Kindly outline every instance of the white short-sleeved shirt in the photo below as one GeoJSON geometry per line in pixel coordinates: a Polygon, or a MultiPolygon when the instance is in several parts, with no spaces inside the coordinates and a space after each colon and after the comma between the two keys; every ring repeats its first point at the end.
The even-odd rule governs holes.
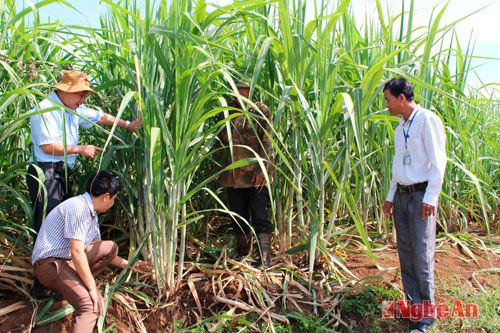
{"type": "Polygon", "coordinates": [[[70,239],[75,239],[83,241],[86,248],[92,241],[101,240],[98,222],[98,217],[89,194],[85,194],[73,197],[63,202],[57,206],[49,213],[41,227],[33,250],[32,261],[33,265],[38,260],[50,257],[54,257],[67,259],[71,259],[71,252],[70,239]]]}
{"type": "MultiPolygon", "coordinates": [[[[44,100],[39,103],[39,107],[32,109],[33,112],[56,108],[56,109],[35,115],[30,117],[31,138],[34,148],[34,159],[32,156],[32,161],[45,162],[64,162],[64,156],[57,156],[44,153],[41,148],[42,145],[58,142],[64,143],[64,134],[66,131],[66,141],[67,145],[78,145],[79,133],[79,126],[89,128],[100,119],[102,112],[89,108],[82,104],[75,110],[78,116],[66,110],[62,106],[63,104],[55,92],[53,92],[44,100]],[[65,132],[63,125],[65,122],[65,132]]],[[[73,168],[76,163],[77,154],[67,154],[68,167],[73,168]]]]}

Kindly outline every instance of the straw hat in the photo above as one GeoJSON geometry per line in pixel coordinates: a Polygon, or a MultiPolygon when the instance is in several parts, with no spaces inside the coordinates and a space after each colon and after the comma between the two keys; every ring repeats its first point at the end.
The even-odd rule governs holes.
{"type": "Polygon", "coordinates": [[[59,83],[53,86],[53,87],[62,91],[72,93],[85,91],[93,94],[97,93],[91,88],[89,80],[86,74],[79,71],[69,70],[64,72],[62,77],[59,83]]]}

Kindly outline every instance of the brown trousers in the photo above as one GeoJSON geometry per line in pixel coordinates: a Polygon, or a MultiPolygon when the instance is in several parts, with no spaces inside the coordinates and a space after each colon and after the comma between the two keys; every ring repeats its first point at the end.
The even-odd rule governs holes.
{"type": "MultiPolygon", "coordinates": [[[[48,258],[37,261],[34,266],[35,273],[40,282],[46,287],[54,290],[62,294],[65,299],[75,308],[75,314],[73,332],[77,333],[86,332],[92,332],[98,317],[98,313],[93,311],[93,303],[86,287],[80,278],[71,259],[48,258]]],[[[85,251],[91,272],[95,276],[102,272],[118,254],[118,246],[112,241],[96,241],[87,246],[85,251]]]]}

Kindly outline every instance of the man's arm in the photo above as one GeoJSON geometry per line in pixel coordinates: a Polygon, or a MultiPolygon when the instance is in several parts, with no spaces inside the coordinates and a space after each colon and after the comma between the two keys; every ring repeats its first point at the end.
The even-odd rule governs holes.
{"type": "MultiPolygon", "coordinates": [[[[392,176],[391,174],[391,180],[388,193],[385,201],[382,208],[383,208],[383,212],[386,217],[389,217],[393,215],[393,204],[394,196],[396,192],[397,188],[397,183],[395,179],[394,178],[394,174],[391,169],[392,176]]],[[[394,168],[394,161],[393,159],[392,168],[393,170],[394,168]]]]}
{"type": "Polygon", "coordinates": [[[423,218],[437,214],[437,204],[443,181],[447,161],[446,150],[446,137],[443,124],[439,117],[434,116],[425,119],[423,140],[430,163],[429,178],[428,185],[423,199],[422,210],[422,218],[423,218]]]}
{"type": "MultiPolygon", "coordinates": [[[[137,272],[145,272],[149,270],[150,266],[148,262],[144,261],[138,261],[130,268],[134,271],[137,272]]],[[[112,265],[118,268],[123,269],[129,264],[128,260],[118,256],[117,256],[109,263],[112,265]]]]}
{"type": "Polygon", "coordinates": [[[98,312],[101,317],[104,313],[102,296],[97,288],[94,277],[91,272],[85,252],[84,243],[83,241],[75,239],[70,239],[71,252],[72,260],[75,266],[76,271],[78,275],[86,287],[89,293],[89,295],[94,305],[94,312],[98,312]]]}
{"type": "MultiPolygon", "coordinates": [[[[47,113],[38,114],[30,117],[31,140],[34,145],[38,145],[45,154],[56,156],[64,156],[64,146],[62,141],[62,137],[59,132],[61,127],[60,118],[59,120],[57,112],[45,112],[47,113]]],[[[69,145],[67,148],[67,154],[78,154],[89,157],[94,157],[103,149],[90,145],[69,145]]],[[[98,116],[101,114],[93,109],[91,113],[84,108],[85,116],[89,116],[93,115],[98,116]]]]}
{"type": "MultiPolygon", "coordinates": [[[[103,149],[99,147],[91,145],[67,145],[67,154],[79,154],[88,157],[94,158],[98,153],[103,151],[103,149]]],[[[45,144],[40,146],[42,150],[46,154],[56,156],[64,156],[64,147],[63,143],[57,142],[53,143],[45,144]]]]}
{"type": "MultiPolygon", "coordinates": [[[[131,132],[135,132],[137,128],[141,126],[142,124],[142,120],[140,117],[135,120],[131,122],[121,119],[119,119],[117,124],[119,127],[127,129],[131,131],[131,132]]],[[[99,123],[103,125],[109,126],[113,126],[117,118],[107,113],[103,112],[100,117],[99,119],[99,123]]]]}
{"type": "Polygon", "coordinates": [[[117,256],[109,263],[112,265],[118,268],[123,269],[128,265],[128,261],[125,259],[119,256],[117,256]]]}

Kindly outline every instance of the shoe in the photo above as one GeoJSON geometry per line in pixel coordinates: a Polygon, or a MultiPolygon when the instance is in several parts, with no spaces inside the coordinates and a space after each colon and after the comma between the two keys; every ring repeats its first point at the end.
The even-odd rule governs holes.
{"type": "Polygon", "coordinates": [[[52,290],[47,288],[41,284],[37,278],[35,276],[34,280],[34,284],[32,290],[32,295],[35,300],[39,300],[41,301],[46,300],[52,298],[56,301],[60,301],[64,299],[63,295],[52,290]]]}
{"type": "Polygon", "coordinates": [[[36,277],[35,276],[32,291],[32,295],[34,299],[38,300],[42,300],[50,298],[52,295],[52,290],[49,289],[42,285],[36,277]]]}
{"type": "Polygon", "coordinates": [[[426,333],[428,325],[422,322],[417,322],[415,326],[410,332],[411,333],[426,333]]]}
{"type": "Polygon", "coordinates": [[[258,233],[257,236],[259,244],[261,255],[262,268],[268,268],[270,264],[270,260],[269,256],[271,248],[271,236],[273,236],[269,233],[258,233]]]}
{"type": "Polygon", "coordinates": [[[237,233],[236,236],[236,244],[237,246],[236,253],[238,257],[244,257],[248,255],[250,250],[251,244],[252,236],[249,232],[249,234],[237,233]]]}

